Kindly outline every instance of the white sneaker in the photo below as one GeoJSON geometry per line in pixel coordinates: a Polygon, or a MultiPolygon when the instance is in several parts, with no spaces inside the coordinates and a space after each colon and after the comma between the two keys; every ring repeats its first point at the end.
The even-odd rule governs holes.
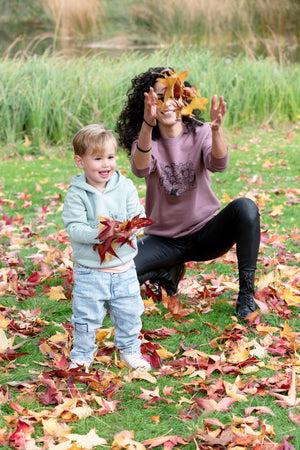
{"type": "Polygon", "coordinates": [[[124,353],[120,352],[120,359],[123,360],[126,365],[134,369],[141,368],[146,370],[150,370],[151,369],[151,365],[145,360],[140,352],[132,353],[133,354],[128,353],[124,353]]]}
{"type": "Polygon", "coordinates": [[[85,369],[88,369],[90,366],[92,364],[87,361],[74,361],[72,362],[71,362],[69,366],[69,370],[74,369],[81,367],[85,369]]]}

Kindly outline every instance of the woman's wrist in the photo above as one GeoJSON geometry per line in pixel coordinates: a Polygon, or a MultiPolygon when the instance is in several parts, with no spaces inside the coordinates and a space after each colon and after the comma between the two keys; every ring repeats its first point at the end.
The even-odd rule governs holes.
{"type": "Polygon", "coordinates": [[[146,150],[142,149],[138,146],[138,143],[136,146],[137,150],[138,150],[143,153],[147,153],[151,151],[152,147],[150,147],[150,148],[146,150]]]}
{"type": "Polygon", "coordinates": [[[221,125],[211,124],[210,123],[210,127],[212,131],[216,132],[221,131],[221,125]]]}
{"type": "Polygon", "coordinates": [[[155,124],[152,124],[144,118],[143,117],[143,122],[148,126],[152,128],[154,128],[156,125],[156,118],[155,120],[155,124]]]}

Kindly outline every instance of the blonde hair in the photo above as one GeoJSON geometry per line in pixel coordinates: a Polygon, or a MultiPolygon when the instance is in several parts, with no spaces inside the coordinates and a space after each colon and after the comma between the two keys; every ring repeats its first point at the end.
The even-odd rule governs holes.
{"type": "Polygon", "coordinates": [[[115,137],[112,131],[107,129],[104,125],[96,124],[92,124],[84,127],[76,133],[74,137],[72,142],[74,150],[75,155],[83,156],[88,149],[98,151],[104,147],[109,141],[113,141],[113,142],[117,150],[117,142],[115,137]]]}

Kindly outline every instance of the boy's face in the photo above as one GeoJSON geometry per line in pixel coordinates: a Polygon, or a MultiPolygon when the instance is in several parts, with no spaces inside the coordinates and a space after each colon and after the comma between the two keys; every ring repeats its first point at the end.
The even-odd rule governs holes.
{"type": "Polygon", "coordinates": [[[83,156],[75,155],[74,160],[77,167],[84,170],[86,177],[87,183],[91,185],[101,192],[104,192],[106,186],[109,180],[115,172],[116,166],[116,160],[115,155],[116,151],[115,144],[112,140],[111,142],[107,142],[105,146],[98,150],[89,148],[83,156]]]}

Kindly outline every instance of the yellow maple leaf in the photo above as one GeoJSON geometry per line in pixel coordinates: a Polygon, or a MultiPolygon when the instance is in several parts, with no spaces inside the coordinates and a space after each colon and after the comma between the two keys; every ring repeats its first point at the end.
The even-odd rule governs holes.
{"type": "Polygon", "coordinates": [[[111,327],[107,329],[99,329],[96,333],[96,341],[100,341],[101,342],[105,340],[110,338],[114,331],[114,327],[111,327]]]}
{"type": "Polygon", "coordinates": [[[232,363],[238,363],[244,361],[248,359],[250,353],[249,344],[243,340],[237,342],[234,346],[229,358],[228,361],[232,363]]]}
{"type": "Polygon", "coordinates": [[[58,423],[57,419],[55,418],[51,418],[43,420],[42,421],[43,428],[49,435],[61,438],[66,435],[71,433],[71,429],[67,424],[63,423],[58,423]]]}
{"type": "Polygon", "coordinates": [[[287,287],[283,290],[283,297],[285,302],[290,306],[300,306],[300,292],[298,295],[294,293],[293,294],[293,290],[287,287]]]}
{"type": "Polygon", "coordinates": [[[66,298],[63,291],[65,291],[64,290],[63,286],[53,286],[55,287],[51,287],[49,294],[49,299],[51,300],[55,300],[57,301],[62,299],[66,299],[66,298]]]}
{"type": "Polygon", "coordinates": [[[278,328],[276,327],[261,325],[257,325],[256,329],[259,334],[267,335],[269,334],[273,334],[277,332],[278,330],[278,328]]]}
{"type": "Polygon", "coordinates": [[[282,330],[280,330],[280,336],[282,337],[286,337],[287,339],[291,341],[292,340],[294,341],[296,337],[296,333],[291,330],[289,325],[286,321],[284,324],[284,329],[282,330]]]}
{"type": "MultiPolygon", "coordinates": [[[[3,329],[7,329],[12,320],[8,318],[6,318],[0,311],[0,329],[5,330],[3,329]]],[[[0,289],[1,291],[1,286],[0,289]]]]}
{"type": "Polygon", "coordinates": [[[231,397],[240,402],[247,401],[247,396],[239,392],[238,387],[235,383],[232,384],[228,382],[224,381],[224,384],[227,395],[231,397]]]}
{"type": "Polygon", "coordinates": [[[272,205],[272,212],[269,214],[273,217],[276,217],[283,214],[283,205],[279,205],[277,206],[272,205]]]}
{"type": "Polygon", "coordinates": [[[2,353],[11,348],[13,345],[14,340],[15,336],[10,337],[12,338],[7,338],[5,332],[0,327],[0,353],[2,353]]]}
{"type": "Polygon", "coordinates": [[[223,197],[222,201],[225,202],[229,203],[231,200],[230,196],[224,191],[223,192],[223,197]]]}
{"type": "Polygon", "coordinates": [[[50,342],[56,343],[59,342],[67,342],[69,338],[69,336],[67,332],[63,333],[56,333],[56,334],[51,336],[48,340],[50,342]]]}
{"type": "Polygon", "coordinates": [[[168,350],[163,347],[159,347],[161,348],[157,349],[157,352],[160,357],[160,358],[165,359],[170,359],[174,357],[174,353],[169,352],[168,350]]]}
{"type": "Polygon", "coordinates": [[[64,411],[61,417],[66,420],[73,419],[74,421],[74,416],[80,420],[85,418],[90,417],[93,415],[93,409],[88,406],[89,405],[83,405],[85,406],[72,407],[68,410],[64,411]]]}
{"type": "Polygon", "coordinates": [[[257,283],[257,288],[258,290],[262,290],[269,286],[272,282],[273,284],[276,279],[274,272],[275,271],[271,271],[269,274],[265,275],[263,274],[259,279],[257,283]]]}

